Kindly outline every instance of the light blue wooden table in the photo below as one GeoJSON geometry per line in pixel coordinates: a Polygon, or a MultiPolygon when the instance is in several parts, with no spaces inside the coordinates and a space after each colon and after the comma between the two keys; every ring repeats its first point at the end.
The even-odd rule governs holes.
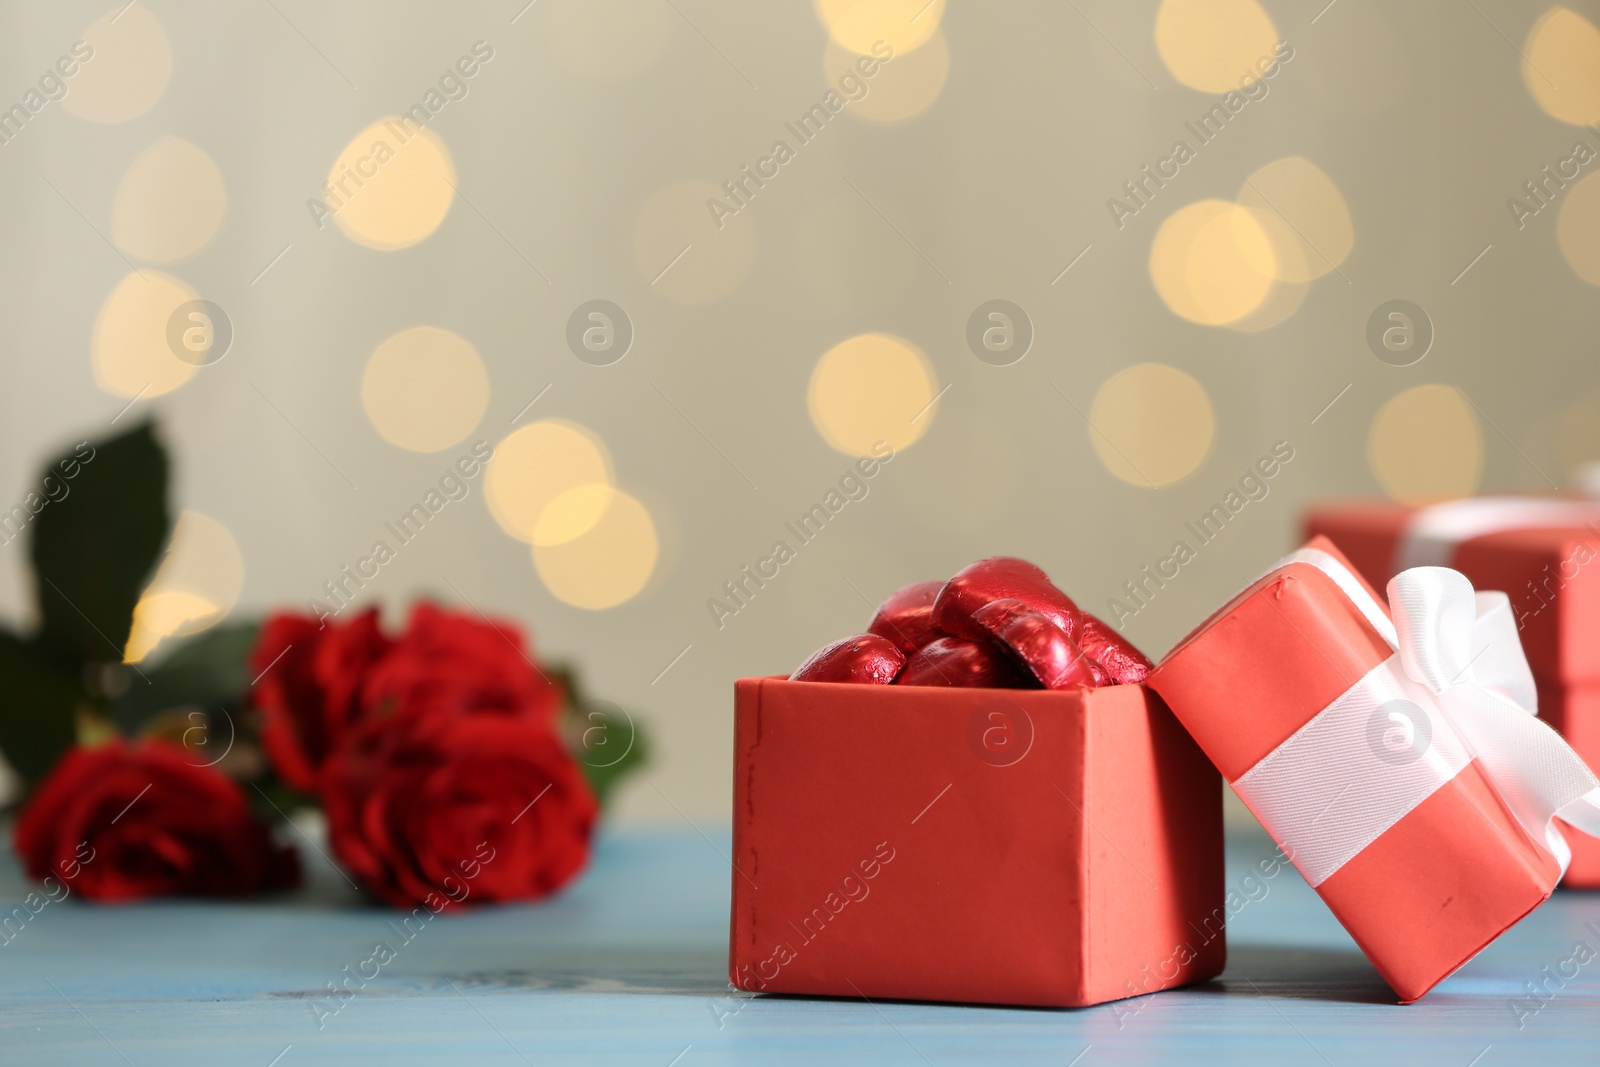
{"type": "MultiPolygon", "coordinates": [[[[1222,979],[1202,987],[1077,1012],[736,996],[726,987],[727,832],[620,832],[607,837],[584,880],[556,902],[441,917],[405,944],[389,924],[393,913],[362,905],[337,873],[312,856],[310,885],[294,897],[263,904],[48,905],[0,949],[0,1063],[169,1065],[442,1064],[626,1064],[689,1067],[711,1063],[807,1064],[853,1062],[918,1065],[1006,1060],[1086,1067],[1107,1063],[1409,1065],[1600,1064],[1600,961],[1563,967],[1579,941],[1600,952],[1600,894],[1561,894],[1419,1004],[1400,1008],[1318,900],[1292,872],[1260,884],[1230,926],[1230,966],[1222,979]],[[314,1003],[329,1005],[325,987],[368,958],[379,940],[396,947],[396,958],[320,1026],[314,1003]],[[1550,992],[1532,1001],[1525,986],[1542,982],[1550,992]]],[[[1230,839],[1230,885],[1239,886],[1250,864],[1273,851],[1263,836],[1230,839]]],[[[0,868],[0,901],[19,902],[26,889],[9,857],[0,868]]]]}

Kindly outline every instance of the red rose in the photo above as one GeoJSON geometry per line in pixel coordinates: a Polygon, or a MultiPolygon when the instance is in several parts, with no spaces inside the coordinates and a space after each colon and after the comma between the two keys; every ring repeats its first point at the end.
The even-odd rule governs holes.
{"type": "Polygon", "coordinates": [[[238,896],[297,884],[300,874],[295,852],[274,845],[268,827],[255,817],[239,785],[213,768],[194,764],[183,747],[159,739],[130,743],[118,740],[91,747],[71,748],[32,795],[16,824],[13,843],[33,879],[55,878],[94,900],[127,900],[166,895],[238,896]]]}
{"type": "Polygon", "coordinates": [[[598,805],[581,772],[548,725],[531,719],[494,715],[410,717],[374,721],[347,741],[325,766],[321,793],[333,852],[358,883],[382,901],[407,909],[425,903],[435,912],[450,902],[532,899],[553,892],[575,875],[586,862],[598,805]]]}
{"type": "Polygon", "coordinates": [[[372,665],[362,685],[361,704],[370,711],[407,714],[446,715],[486,713],[529,718],[542,723],[551,720],[562,698],[559,689],[540,671],[526,648],[523,632],[516,623],[447,610],[428,602],[414,606],[403,634],[383,658],[372,665]]]}
{"type": "Polygon", "coordinates": [[[260,677],[254,689],[254,704],[265,714],[261,740],[277,772],[290,787],[308,793],[315,791],[318,768],[360,715],[359,691],[368,668],[394,643],[382,632],[375,608],[358,614],[345,624],[320,622],[314,617],[283,613],[270,617],[264,624],[250,658],[250,671],[260,677]]]}

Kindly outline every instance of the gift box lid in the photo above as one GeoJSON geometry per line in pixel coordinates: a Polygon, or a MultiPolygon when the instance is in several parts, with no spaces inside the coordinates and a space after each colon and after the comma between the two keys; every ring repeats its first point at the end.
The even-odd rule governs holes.
{"type": "MultiPolygon", "coordinates": [[[[1229,783],[1236,780],[1393,651],[1386,639],[1327,573],[1308,563],[1292,563],[1257,579],[1204,621],[1164,657],[1148,684],[1166,699],[1229,783]],[[1214,709],[1229,716],[1224,728],[1213,730],[1207,717],[1214,709]],[[1273,664],[1273,669],[1230,670],[1239,663],[1273,664]],[[1248,713],[1231,715],[1235,707],[1248,713]]],[[[1309,544],[1348,566],[1344,557],[1327,539],[1315,538],[1309,544]]],[[[1381,604],[1376,592],[1350,568],[1365,595],[1381,604]]]]}
{"type": "Polygon", "coordinates": [[[1326,536],[1339,547],[1365,579],[1380,587],[1406,566],[1427,563],[1448,566],[1465,574],[1478,590],[1502,590],[1511,598],[1529,665],[1538,677],[1566,683],[1600,683],[1600,502],[1548,497],[1478,498],[1419,510],[1390,502],[1334,501],[1312,506],[1305,518],[1306,536],[1326,536]]]}
{"type": "Polygon", "coordinates": [[[1415,758],[1432,761],[1453,745],[1449,778],[1404,761],[1390,764],[1363,729],[1388,706],[1349,708],[1342,761],[1290,764],[1310,768],[1301,777],[1277,778],[1275,796],[1266,798],[1246,779],[1276,761],[1316,724],[1338,721],[1342,698],[1395,658],[1395,631],[1381,600],[1330,541],[1319,537],[1233,598],[1174,648],[1147,680],[1274,836],[1403,1001],[1416,1000],[1549,896],[1560,871],[1555,861],[1527,835],[1478,764],[1441,725],[1415,758]],[[1409,795],[1404,783],[1420,778],[1427,786],[1409,795]],[[1391,799],[1408,794],[1409,809],[1391,799]]]}

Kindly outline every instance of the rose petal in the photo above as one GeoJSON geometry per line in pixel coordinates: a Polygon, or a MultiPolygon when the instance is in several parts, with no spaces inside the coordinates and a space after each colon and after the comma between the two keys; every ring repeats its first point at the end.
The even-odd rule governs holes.
{"type": "Polygon", "coordinates": [[[281,886],[299,877],[294,854],[273,843],[268,826],[257,819],[239,785],[211,767],[191,763],[188,751],[169,741],[153,739],[132,743],[116,739],[93,747],[71,748],[35,791],[18,819],[13,844],[35,879],[54,878],[91,900],[127,900],[173,894],[239,896],[281,886]]]}
{"type": "Polygon", "coordinates": [[[564,885],[587,861],[597,808],[592,792],[548,721],[519,716],[471,714],[439,716],[403,716],[370,722],[328,762],[322,785],[331,849],[365,890],[396,907],[426,906],[430,911],[484,901],[538,898],[564,885]]]}

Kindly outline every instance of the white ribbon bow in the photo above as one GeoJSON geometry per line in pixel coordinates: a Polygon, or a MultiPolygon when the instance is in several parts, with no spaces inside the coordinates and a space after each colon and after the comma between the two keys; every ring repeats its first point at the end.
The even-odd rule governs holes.
{"type": "Polygon", "coordinates": [[[1572,855],[1553,817],[1600,838],[1600,782],[1560,735],[1536,717],[1537,695],[1505,593],[1476,593],[1466,576],[1441,566],[1414,567],[1397,575],[1387,587],[1393,618],[1349,569],[1324,550],[1303,547],[1280,560],[1262,578],[1295,563],[1312,565],[1331,579],[1396,654],[1372,669],[1231,784],[1315,888],[1476,760],[1519,824],[1555,858],[1564,874],[1572,855]]]}
{"type": "Polygon", "coordinates": [[[1466,576],[1445,567],[1425,566],[1405,570],[1390,581],[1387,591],[1396,632],[1399,659],[1405,675],[1431,692],[1447,722],[1454,727],[1522,827],[1553,854],[1564,874],[1572,856],[1553,819],[1557,817],[1588,834],[1600,837],[1600,781],[1559,734],[1536,716],[1537,699],[1533,676],[1523,653],[1510,604],[1505,592],[1476,592],[1466,576]]]}

